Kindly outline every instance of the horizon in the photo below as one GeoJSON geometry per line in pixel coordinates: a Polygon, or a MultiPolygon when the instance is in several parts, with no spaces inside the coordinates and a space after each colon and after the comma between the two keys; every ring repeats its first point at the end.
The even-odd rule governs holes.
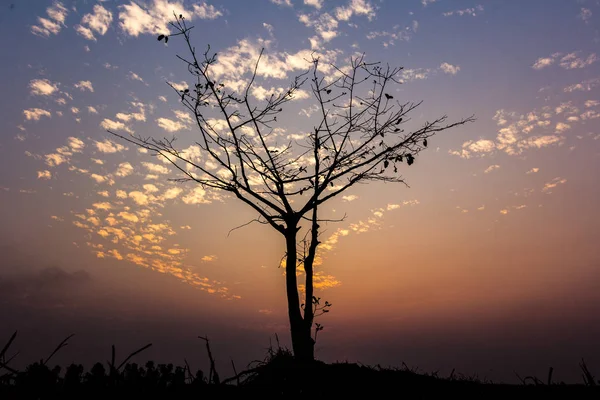
{"type": "MultiPolygon", "coordinates": [[[[122,356],[150,342],[154,345],[138,357],[180,365],[186,356],[194,369],[208,363],[199,336],[209,336],[220,374],[229,377],[230,359],[239,367],[263,356],[275,333],[290,348],[283,268],[278,268],[286,244],[270,226],[247,223],[257,216],[250,208],[223,193],[167,179],[181,177],[166,159],[155,158],[107,132],[177,138],[176,144],[200,161],[206,162],[193,146],[198,131],[175,91],[193,84],[185,66],[175,55],[186,55],[179,37],[160,43],[156,36],[167,33],[173,13],[186,15],[195,47],[217,52],[217,72],[228,87],[242,87],[263,47],[264,54],[251,100],[258,103],[307,69],[306,56],[320,55],[328,78],[336,73],[327,63],[346,67],[349,57],[364,54],[366,61],[403,67],[393,94],[398,100],[424,102],[410,114],[412,128],[446,114],[450,123],[475,114],[476,121],[435,135],[411,167],[402,164],[401,173],[408,185],[375,183],[356,186],[320,206],[327,217],[344,221],[324,224],[315,281],[316,295],[332,303],[331,312],[315,321],[324,326],[315,347],[318,360],[401,366],[402,362],[428,372],[475,374],[497,381],[515,382],[515,374],[544,376],[552,366],[556,380],[580,382],[578,363],[584,357],[592,372],[600,368],[599,323],[595,317],[600,309],[600,135],[599,2],[590,0],[571,2],[534,0],[520,5],[489,1],[414,0],[402,2],[367,0],[283,0],[239,1],[139,0],[90,2],[83,0],[42,1],[24,0],[1,6],[4,63],[0,64],[5,95],[0,100],[1,209],[0,344],[18,330],[16,365],[25,365],[49,354],[66,335],[77,334],[52,362],[59,363],[104,361],[113,343],[122,356]]],[[[275,126],[276,137],[298,143],[314,128],[316,102],[307,83],[303,91],[288,103],[275,126]]]]}

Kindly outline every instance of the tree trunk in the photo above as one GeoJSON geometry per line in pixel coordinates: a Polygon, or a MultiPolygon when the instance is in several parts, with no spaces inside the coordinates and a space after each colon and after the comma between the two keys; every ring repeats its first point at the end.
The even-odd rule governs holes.
{"type": "MultiPolygon", "coordinates": [[[[296,267],[297,263],[296,242],[296,238],[297,228],[292,226],[286,233],[286,249],[287,253],[286,260],[286,288],[287,292],[288,308],[293,352],[296,359],[303,361],[310,361],[314,360],[314,342],[311,336],[312,318],[310,322],[304,320],[301,313],[297,282],[296,267]]],[[[312,307],[312,299],[306,298],[305,307],[312,307]]]]}

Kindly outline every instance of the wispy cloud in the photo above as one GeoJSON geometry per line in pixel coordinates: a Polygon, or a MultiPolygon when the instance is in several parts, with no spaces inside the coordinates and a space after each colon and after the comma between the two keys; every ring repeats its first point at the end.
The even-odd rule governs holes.
{"type": "Polygon", "coordinates": [[[31,26],[31,32],[35,35],[43,37],[48,37],[52,34],[57,35],[65,25],[65,20],[69,10],[59,1],[55,1],[52,6],[48,7],[46,10],[48,18],[38,17],[38,25],[31,26]]]}
{"type": "Polygon", "coordinates": [[[113,15],[112,12],[106,9],[100,4],[96,4],[93,9],[93,13],[85,14],[82,18],[80,24],[74,27],[77,33],[88,40],[96,41],[95,33],[103,36],[108,30],[113,19],[113,15]]]}

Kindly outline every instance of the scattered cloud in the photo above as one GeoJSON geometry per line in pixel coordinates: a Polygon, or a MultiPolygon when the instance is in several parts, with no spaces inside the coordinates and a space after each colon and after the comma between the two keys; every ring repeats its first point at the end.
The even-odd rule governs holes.
{"type": "Polygon", "coordinates": [[[95,141],[94,144],[97,150],[103,153],[113,153],[120,152],[127,149],[126,147],[118,143],[116,143],[108,139],[103,140],[105,141],[95,141]]]}
{"type": "Polygon", "coordinates": [[[526,172],[526,174],[528,174],[537,173],[539,170],[539,168],[535,167],[531,169],[526,172]]]}
{"type": "Polygon", "coordinates": [[[127,133],[133,134],[133,130],[132,130],[127,126],[123,123],[118,121],[114,121],[106,118],[99,124],[102,128],[107,130],[122,131],[129,132],[127,133]]]}
{"type": "Polygon", "coordinates": [[[319,10],[322,8],[324,0],[304,0],[304,4],[310,6],[314,7],[319,10]]]}
{"type": "Polygon", "coordinates": [[[370,22],[376,16],[375,9],[369,1],[365,0],[349,0],[348,5],[346,6],[337,7],[335,10],[336,17],[342,21],[347,21],[354,15],[366,16],[370,22]]]}
{"type": "Polygon", "coordinates": [[[565,55],[559,51],[547,57],[542,57],[537,59],[532,66],[533,69],[539,70],[551,66],[557,62],[564,69],[579,69],[584,68],[598,61],[598,57],[594,52],[585,57],[579,57],[579,50],[565,55]]]}
{"type": "Polygon", "coordinates": [[[451,64],[447,63],[442,63],[440,66],[440,68],[443,72],[447,74],[456,75],[460,70],[460,66],[457,65],[455,66],[451,64]]]}
{"type": "Polygon", "coordinates": [[[113,19],[113,13],[106,9],[101,4],[96,4],[93,8],[93,13],[85,14],[82,18],[80,24],[74,27],[77,33],[86,39],[96,41],[94,34],[94,32],[102,36],[106,33],[113,19]]]}
{"type": "Polygon", "coordinates": [[[293,7],[291,0],[270,0],[271,3],[275,4],[280,6],[293,7]]]}
{"type": "Polygon", "coordinates": [[[442,15],[446,17],[456,15],[460,16],[467,15],[475,17],[475,15],[476,17],[478,12],[482,12],[484,11],[484,7],[482,5],[478,5],[475,7],[458,10],[446,12],[445,11],[442,15]]]}
{"type": "Polygon", "coordinates": [[[24,110],[23,113],[26,119],[26,120],[39,121],[42,117],[46,117],[51,118],[51,113],[48,111],[43,109],[37,108],[29,108],[31,109],[24,110]]]}
{"type": "Polygon", "coordinates": [[[590,91],[594,88],[600,85],[600,78],[591,78],[593,79],[588,79],[581,82],[581,83],[570,85],[564,88],[563,90],[564,92],[585,91],[590,91]]]}
{"type": "Polygon", "coordinates": [[[176,120],[172,120],[167,118],[158,118],[156,121],[159,127],[167,131],[168,132],[175,132],[186,129],[189,129],[189,126],[186,124],[176,120]]]}
{"type": "Polygon", "coordinates": [[[91,81],[79,81],[79,82],[74,85],[74,86],[82,91],[86,91],[87,90],[91,92],[94,92],[94,89],[92,84],[91,81]]]}
{"type": "Polygon", "coordinates": [[[592,15],[592,11],[590,9],[586,8],[581,8],[580,13],[579,15],[578,13],[578,17],[586,23],[588,23],[588,22],[592,15]]]}
{"type": "Polygon", "coordinates": [[[37,171],[37,178],[40,179],[44,179],[46,180],[51,179],[52,175],[50,171],[46,170],[42,170],[44,171],[37,171]]]}
{"type": "Polygon", "coordinates": [[[194,4],[191,10],[186,9],[182,2],[177,2],[171,3],[167,0],[154,0],[149,1],[145,4],[139,4],[133,1],[119,6],[119,26],[126,34],[136,37],[142,34],[167,34],[170,32],[169,25],[172,19],[173,13],[177,15],[182,15],[188,20],[193,20],[193,18],[206,19],[214,19],[223,15],[223,13],[205,2],[194,4]]]}
{"type": "Polygon", "coordinates": [[[566,179],[559,177],[555,178],[551,181],[545,184],[543,188],[542,187],[542,192],[547,193],[551,193],[551,189],[553,189],[559,185],[563,184],[567,182],[567,179],[566,179]]]}
{"type": "Polygon", "coordinates": [[[35,35],[42,37],[48,37],[52,34],[57,35],[65,25],[64,23],[68,12],[67,8],[59,1],[55,1],[52,6],[48,7],[46,10],[48,18],[38,17],[38,25],[33,25],[31,28],[31,32],[35,35]]]}
{"type": "Polygon", "coordinates": [[[121,177],[125,177],[130,175],[133,173],[133,169],[132,165],[128,162],[124,162],[119,164],[117,171],[115,173],[116,176],[121,177]]]}
{"type": "Polygon", "coordinates": [[[137,74],[131,71],[129,71],[128,78],[132,80],[139,81],[143,83],[145,83],[143,79],[137,74]]]}
{"type": "Polygon", "coordinates": [[[491,172],[500,168],[500,165],[490,165],[485,171],[484,169],[484,173],[487,174],[491,172]]]}
{"type": "Polygon", "coordinates": [[[47,79],[34,79],[30,81],[29,86],[31,95],[44,96],[49,96],[55,93],[59,90],[58,88],[58,84],[52,82],[47,79]]]}

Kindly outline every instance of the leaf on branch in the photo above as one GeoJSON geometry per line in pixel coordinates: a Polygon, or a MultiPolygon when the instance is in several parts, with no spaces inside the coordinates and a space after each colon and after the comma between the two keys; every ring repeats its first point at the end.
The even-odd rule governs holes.
{"type": "Polygon", "coordinates": [[[166,36],[162,34],[160,35],[159,35],[157,39],[158,41],[162,41],[165,37],[166,36]]]}
{"type": "Polygon", "coordinates": [[[331,89],[327,89],[326,92],[328,94],[332,93],[331,92],[331,89]]]}
{"type": "Polygon", "coordinates": [[[384,163],[384,168],[385,168],[387,169],[389,165],[389,161],[387,160],[385,160],[384,163]]]}
{"type": "Polygon", "coordinates": [[[166,44],[167,42],[168,44],[168,40],[170,38],[167,36],[166,35],[164,39],[166,44]]]}
{"type": "Polygon", "coordinates": [[[427,139],[424,139],[423,142],[423,144],[426,148],[427,146],[427,139]]]}
{"type": "Polygon", "coordinates": [[[396,123],[396,125],[400,124],[402,122],[403,118],[399,118],[396,123]]]}
{"type": "Polygon", "coordinates": [[[387,100],[393,99],[394,98],[393,96],[386,93],[385,92],[385,96],[387,100]]]}
{"type": "Polygon", "coordinates": [[[407,162],[408,165],[412,165],[414,161],[414,157],[410,154],[406,154],[407,162]]]}

